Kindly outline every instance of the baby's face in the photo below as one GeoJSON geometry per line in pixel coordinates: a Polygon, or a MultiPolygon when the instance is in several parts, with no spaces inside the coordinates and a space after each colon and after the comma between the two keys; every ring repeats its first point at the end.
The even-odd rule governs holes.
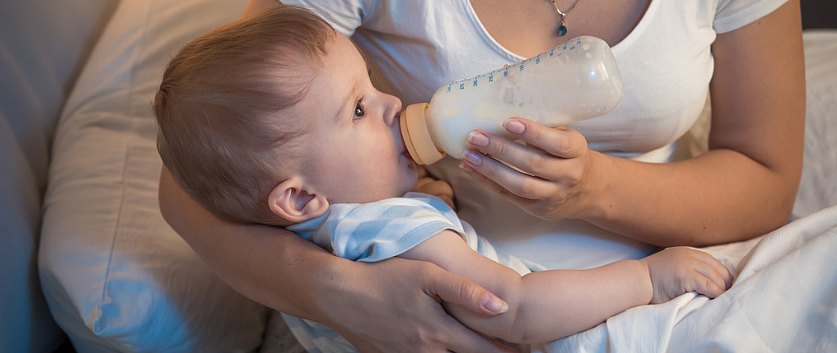
{"type": "Polygon", "coordinates": [[[317,192],[325,195],[330,203],[360,203],[401,196],[414,186],[417,176],[415,162],[410,158],[402,141],[399,127],[400,99],[383,93],[372,87],[364,61],[355,47],[344,35],[338,33],[327,45],[327,54],[323,59],[323,68],[318,71],[306,96],[292,108],[292,114],[311,122],[309,131],[302,138],[303,152],[299,161],[305,181],[317,192]]]}

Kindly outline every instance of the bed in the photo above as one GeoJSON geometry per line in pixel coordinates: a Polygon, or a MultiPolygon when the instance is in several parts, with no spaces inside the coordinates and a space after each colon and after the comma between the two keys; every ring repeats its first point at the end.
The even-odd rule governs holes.
{"type": "MultiPolygon", "coordinates": [[[[51,141],[52,153],[44,199],[38,265],[42,290],[52,317],[78,352],[280,352],[303,351],[276,312],[241,296],[217,277],[161,218],[156,198],[160,161],[156,151],[151,102],[168,59],[187,41],[212,28],[238,18],[247,0],[118,1],[62,109],[51,141]]],[[[704,249],[722,259],[736,274],[736,284],[726,295],[712,301],[688,293],[666,304],[634,308],[590,330],[559,341],[556,345],[568,351],[605,352],[709,351],[837,351],[837,181],[837,34],[836,30],[813,30],[804,32],[808,97],[804,171],[791,223],[758,239],[704,249]]],[[[685,156],[701,151],[707,125],[699,123],[681,142],[680,153],[685,156]]]]}

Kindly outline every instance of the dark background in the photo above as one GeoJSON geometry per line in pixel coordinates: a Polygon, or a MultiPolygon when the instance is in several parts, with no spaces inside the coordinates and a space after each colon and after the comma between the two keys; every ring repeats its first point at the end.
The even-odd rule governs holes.
{"type": "Polygon", "coordinates": [[[804,29],[831,28],[837,28],[837,0],[801,0],[802,24],[804,29]]]}

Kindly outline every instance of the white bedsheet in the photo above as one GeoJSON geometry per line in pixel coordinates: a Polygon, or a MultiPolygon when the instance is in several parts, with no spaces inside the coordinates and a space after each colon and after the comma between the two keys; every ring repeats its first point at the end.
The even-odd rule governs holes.
{"type": "Polygon", "coordinates": [[[837,250],[837,206],[832,206],[793,222],[762,237],[753,248],[741,258],[741,250],[755,241],[708,248],[712,254],[734,265],[736,278],[732,287],[720,297],[710,300],[704,296],[688,293],[663,304],[633,308],[589,330],[555,342],[546,348],[550,352],[837,352],[837,250]]]}

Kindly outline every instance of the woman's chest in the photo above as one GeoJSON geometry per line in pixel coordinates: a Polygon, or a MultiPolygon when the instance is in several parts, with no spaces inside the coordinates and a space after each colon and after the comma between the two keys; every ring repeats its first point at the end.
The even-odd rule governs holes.
{"type": "MultiPolygon", "coordinates": [[[[630,25],[610,25],[592,33],[579,29],[586,35],[615,38],[612,46],[624,84],[624,95],[616,109],[608,115],[574,124],[574,128],[584,133],[593,148],[603,151],[641,152],[659,148],[676,139],[691,126],[703,107],[713,68],[710,46],[716,36],[712,27],[713,10],[700,0],[627,0],[645,8],[631,16],[618,17],[630,25]]],[[[407,22],[431,18],[436,19],[423,27],[411,27],[412,32],[406,33],[404,27],[377,28],[373,31],[359,31],[361,46],[372,54],[373,60],[381,65],[383,72],[395,88],[393,92],[407,104],[427,101],[436,89],[450,80],[466,78],[501,67],[532,55],[513,49],[516,43],[540,43],[527,47],[534,55],[581,34],[572,31],[562,37],[553,34],[546,23],[535,16],[529,22],[519,18],[510,19],[508,29],[492,33],[490,21],[496,21],[495,26],[501,25],[502,14],[480,13],[479,4],[488,5],[490,0],[455,0],[450,2],[462,4],[460,12],[451,11],[451,6],[437,6],[436,0],[425,0],[428,6],[392,14],[406,18],[407,22]],[[519,27],[517,32],[511,31],[514,26],[519,27]],[[511,36],[504,40],[501,34],[511,36]]],[[[539,10],[556,20],[554,10],[548,0],[517,0],[513,4],[522,8],[527,4],[546,5],[539,10]]],[[[537,11],[530,7],[516,12],[507,9],[508,15],[512,17],[537,11]]],[[[568,13],[567,22],[576,10],[582,10],[582,2],[596,0],[579,0],[578,5],[568,13]]],[[[598,12],[599,22],[608,22],[606,12],[598,12]]]]}
{"type": "Polygon", "coordinates": [[[625,0],[621,1],[601,0],[555,0],[554,4],[549,0],[518,0],[511,2],[507,0],[469,0],[476,15],[489,34],[502,46],[514,53],[524,57],[530,57],[562,43],[568,39],[583,35],[593,36],[604,39],[609,45],[613,46],[622,41],[636,26],[646,11],[651,0],[625,0]],[[559,27],[563,24],[567,31],[563,36],[557,34],[559,27]],[[561,16],[558,11],[566,15],[561,16]]]}

